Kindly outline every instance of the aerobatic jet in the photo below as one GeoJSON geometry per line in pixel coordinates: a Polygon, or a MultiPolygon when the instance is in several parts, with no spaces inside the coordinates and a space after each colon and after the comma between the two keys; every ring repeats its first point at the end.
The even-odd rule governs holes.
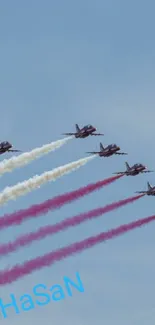
{"type": "Polygon", "coordinates": [[[120,174],[124,175],[123,174],[127,176],[133,176],[137,175],[141,173],[145,173],[154,172],[150,170],[147,170],[147,167],[140,163],[134,164],[133,166],[129,166],[128,162],[125,162],[126,167],[126,171],[122,172],[117,172],[112,174],[122,175],[120,174]]]}
{"type": "Polygon", "coordinates": [[[155,196],[155,185],[153,188],[152,184],[151,186],[149,182],[147,182],[148,190],[146,191],[138,191],[134,193],[140,193],[145,194],[149,196],[155,196]]]}
{"type": "Polygon", "coordinates": [[[74,135],[76,139],[77,138],[85,138],[91,135],[92,136],[98,136],[103,135],[105,134],[98,133],[94,133],[97,129],[93,126],[89,124],[80,129],[81,128],[77,125],[79,124],[75,124],[76,132],[72,133],[65,133],[62,135],[74,135]]]}
{"type": "Polygon", "coordinates": [[[111,144],[104,148],[102,143],[100,141],[100,151],[88,152],[87,153],[93,154],[97,154],[101,157],[109,157],[113,155],[127,155],[127,153],[122,152],[118,152],[120,149],[120,147],[115,144],[111,144]]]}
{"type": "Polygon", "coordinates": [[[8,152],[22,152],[20,150],[12,149],[11,148],[13,147],[12,144],[7,141],[4,141],[0,143],[0,155],[5,153],[8,152]]]}

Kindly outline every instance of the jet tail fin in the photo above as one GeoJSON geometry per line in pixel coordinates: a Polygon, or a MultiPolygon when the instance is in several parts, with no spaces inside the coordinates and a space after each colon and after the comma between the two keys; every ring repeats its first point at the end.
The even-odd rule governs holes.
{"type": "Polygon", "coordinates": [[[148,190],[151,190],[152,188],[152,187],[149,182],[147,182],[148,190]]]}
{"type": "Polygon", "coordinates": [[[128,162],[125,162],[126,168],[128,172],[130,170],[130,166],[129,166],[128,162]]]}
{"type": "Polygon", "coordinates": [[[80,129],[78,125],[78,124],[75,124],[77,134],[79,131],[80,133],[80,129]]]}
{"type": "Polygon", "coordinates": [[[103,151],[104,149],[103,145],[100,141],[100,151],[103,151]]]}

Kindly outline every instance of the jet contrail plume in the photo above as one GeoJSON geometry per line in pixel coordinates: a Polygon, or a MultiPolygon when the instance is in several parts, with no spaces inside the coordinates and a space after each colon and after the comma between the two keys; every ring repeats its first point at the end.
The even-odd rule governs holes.
{"type": "Polygon", "coordinates": [[[7,159],[3,160],[0,164],[0,175],[2,175],[5,173],[10,172],[16,168],[23,166],[40,157],[50,152],[55,150],[63,145],[68,141],[73,138],[71,135],[70,137],[64,138],[64,139],[49,143],[49,144],[44,145],[41,147],[33,149],[32,151],[21,154],[19,156],[15,156],[9,159],[7,159]]]}
{"type": "Polygon", "coordinates": [[[45,172],[41,175],[37,175],[31,178],[12,187],[6,187],[0,194],[0,205],[4,205],[7,201],[16,199],[20,196],[27,194],[29,192],[38,188],[42,185],[50,181],[54,181],[58,178],[75,170],[86,164],[89,160],[93,160],[94,156],[89,156],[91,157],[83,158],[78,160],[54,169],[51,171],[45,172]]]}
{"type": "MultiPolygon", "coordinates": [[[[15,240],[6,244],[0,245],[0,256],[2,256],[12,252],[16,250],[21,247],[25,246],[32,243],[34,241],[42,239],[48,236],[48,235],[52,235],[64,230],[70,227],[73,227],[91,219],[96,218],[115,209],[120,207],[128,203],[129,203],[129,199],[126,199],[119,202],[119,206],[118,207],[118,202],[114,203],[111,204],[104,207],[95,209],[70,218],[64,220],[54,225],[49,225],[41,228],[35,232],[33,232],[23,235],[19,237],[15,240]]],[[[130,198],[130,203],[131,201],[134,198],[130,198]]],[[[140,197],[136,197],[137,200],[140,197]]]]}
{"type": "Polygon", "coordinates": [[[155,215],[147,218],[138,220],[129,224],[125,224],[119,227],[110,230],[106,232],[103,232],[95,236],[90,237],[79,242],[76,242],[72,244],[44,255],[28,261],[22,264],[18,264],[10,269],[5,269],[7,270],[0,271],[0,285],[4,285],[15,281],[20,278],[24,277],[24,276],[32,273],[33,271],[41,269],[57,262],[66,258],[70,256],[81,252],[86,249],[90,248],[105,241],[124,234],[127,232],[135,229],[151,222],[155,220],[155,215]]]}
{"type": "Polygon", "coordinates": [[[118,175],[120,176],[114,176],[88,185],[80,188],[77,190],[69,192],[66,193],[55,197],[44,202],[36,205],[34,205],[26,209],[20,210],[11,214],[5,215],[4,216],[0,218],[0,230],[6,227],[7,227],[20,224],[26,220],[30,218],[34,218],[47,213],[55,209],[60,208],[65,204],[69,203],[91,193],[96,190],[98,190],[104,186],[110,184],[120,178],[124,176],[122,175],[118,175]]]}

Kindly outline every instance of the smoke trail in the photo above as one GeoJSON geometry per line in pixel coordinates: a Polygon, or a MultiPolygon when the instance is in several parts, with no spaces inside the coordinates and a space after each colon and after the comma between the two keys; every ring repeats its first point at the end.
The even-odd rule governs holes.
{"type": "Polygon", "coordinates": [[[46,236],[55,234],[68,228],[71,227],[81,224],[81,223],[91,219],[96,218],[115,209],[127,204],[133,202],[133,200],[138,200],[142,195],[140,196],[139,194],[139,196],[122,200],[118,202],[113,203],[104,207],[95,209],[70,218],[64,220],[54,225],[49,225],[41,228],[35,232],[32,232],[28,234],[18,237],[15,241],[7,243],[7,244],[0,245],[0,256],[2,256],[12,252],[23,246],[25,246],[33,242],[34,241],[45,238],[46,236]]]}
{"type": "Polygon", "coordinates": [[[55,181],[56,179],[77,169],[84,165],[90,160],[94,159],[94,156],[89,156],[91,157],[83,158],[78,160],[57,168],[53,169],[52,171],[44,172],[44,173],[40,175],[36,175],[33,177],[12,187],[6,187],[0,194],[0,205],[4,205],[7,201],[16,199],[20,196],[27,194],[29,192],[38,188],[42,185],[50,181],[55,181]]]}
{"type": "Polygon", "coordinates": [[[34,271],[50,265],[56,262],[64,259],[70,256],[83,251],[84,250],[92,247],[102,242],[124,234],[127,232],[135,229],[151,222],[155,220],[155,216],[151,216],[144,219],[141,219],[128,224],[125,224],[116,228],[110,230],[106,232],[103,232],[95,236],[90,237],[79,242],[76,242],[72,244],[57,250],[36,258],[28,261],[22,264],[18,264],[10,269],[5,269],[7,270],[0,271],[0,284],[3,285],[14,282],[16,280],[25,276],[26,275],[30,274],[34,271]]]}
{"type": "Polygon", "coordinates": [[[2,175],[5,173],[10,172],[16,168],[23,166],[40,157],[50,152],[55,150],[63,145],[68,141],[73,138],[72,136],[70,137],[64,138],[64,139],[49,143],[49,144],[44,145],[41,147],[33,149],[32,151],[21,154],[22,155],[11,157],[13,158],[3,160],[0,164],[0,175],[2,175]]]}
{"type": "Polygon", "coordinates": [[[125,175],[121,175],[117,176],[114,176],[98,182],[90,184],[84,187],[79,188],[78,190],[72,191],[45,201],[43,203],[31,206],[31,207],[26,209],[20,210],[14,213],[6,215],[0,218],[0,230],[6,227],[8,227],[16,224],[16,225],[20,224],[26,220],[33,217],[37,217],[43,214],[45,214],[54,209],[62,207],[64,204],[71,203],[71,202],[91,193],[96,190],[99,190],[100,188],[109,184],[124,176],[125,175]]]}

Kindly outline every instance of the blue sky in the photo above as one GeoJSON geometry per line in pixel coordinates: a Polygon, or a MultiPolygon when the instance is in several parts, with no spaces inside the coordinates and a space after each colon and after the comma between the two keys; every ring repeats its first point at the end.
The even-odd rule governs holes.
{"type": "MultiPolygon", "coordinates": [[[[9,140],[18,148],[28,151],[35,147],[61,138],[61,133],[74,130],[74,124],[78,122],[80,126],[89,123],[94,124],[100,132],[106,133],[102,144],[116,143],[129,154],[128,163],[142,162],[151,169],[155,167],[154,154],[154,130],[155,108],[154,88],[155,82],[154,1],[129,1],[131,2],[108,0],[84,1],[20,1],[15,0],[0,3],[0,96],[1,118],[1,140],[9,140]]],[[[154,279],[155,269],[154,254],[155,236],[155,223],[118,238],[97,246],[80,254],[37,272],[1,289],[0,296],[7,304],[11,291],[18,298],[25,293],[31,293],[34,286],[39,283],[44,283],[49,287],[57,283],[62,284],[64,274],[75,279],[75,272],[79,271],[85,290],[83,294],[74,291],[73,298],[57,303],[52,303],[44,307],[35,309],[26,313],[22,312],[17,316],[11,309],[6,320],[1,317],[1,324],[14,325],[22,324],[26,325],[31,322],[41,325],[45,318],[47,325],[54,321],[58,324],[75,325],[112,324],[127,325],[153,325],[155,318],[155,304],[154,299],[155,283],[154,279]]],[[[154,214],[154,198],[145,197],[135,203],[90,222],[42,241],[1,259],[1,269],[15,264],[92,235],[134,220],[154,214]]],[[[13,227],[2,232],[0,242],[6,242],[15,238],[20,234],[36,229],[40,226],[51,224],[78,213],[133,195],[135,191],[145,189],[147,180],[154,184],[155,176],[151,174],[121,179],[114,184],[57,211],[25,223],[16,229],[13,227]]],[[[97,158],[79,170],[39,189],[1,208],[1,215],[37,203],[64,192],[110,176],[113,172],[124,169],[124,157],[113,157],[106,160],[97,158]]],[[[85,152],[97,149],[100,139],[96,137],[69,142],[63,148],[24,167],[2,177],[0,185],[1,191],[6,186],[15,184],[34,175],[85,156],[85,152]]]]}

